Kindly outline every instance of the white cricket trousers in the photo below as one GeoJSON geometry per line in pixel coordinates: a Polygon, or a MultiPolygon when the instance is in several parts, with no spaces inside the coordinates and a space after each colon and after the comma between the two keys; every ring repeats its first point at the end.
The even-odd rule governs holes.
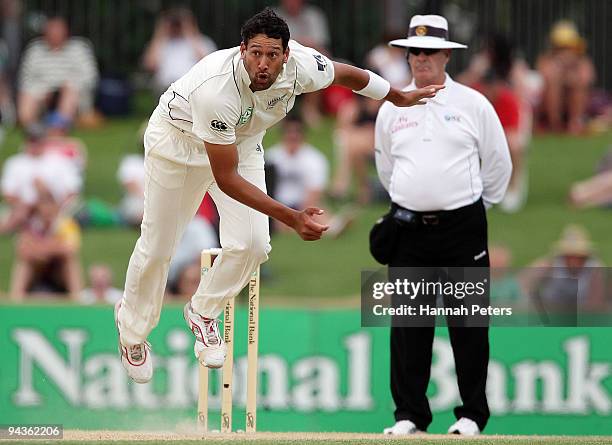
{"type": "MultiPolygon", "coordinates": [[[[202,281],[192,299],[192,308],[203,317],[216,318],[222,311],[228,299],[236,296],[248,282],[253,271],[267,259],[270,251],[268,217],[232,199],[218,188],[206,159],[204,144],[187,136],[154,113],[145,132],[145,172],[144,215],[140,234],[128,265],[122,309],[119,314],[121,344],[128,346],[144,342],[151,331],[158,324],[163,301],[170,261],[187,225],[194,216],[206,192],[210,193],[217,207],[220,218],[220,239],[222,252],[202,281]]],[[[238,173],[265,192],[263,150],[257,147],[261,140],[261,135],[241,143],[238,147],[240,158],[238,173]]]]}

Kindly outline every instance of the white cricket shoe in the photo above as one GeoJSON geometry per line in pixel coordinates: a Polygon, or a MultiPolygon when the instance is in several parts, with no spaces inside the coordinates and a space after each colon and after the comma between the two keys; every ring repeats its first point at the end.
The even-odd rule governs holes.
{"type": "MultiPolygon", "coordinates": [[[[151,380],[153,373],[153,367],[150,344],[146,342],[131,346],[124,346],[119,339],[119,349],[121,356],[121,361],[129,377],[137,383],[146,383],[151,380]]],[[[115,322],[119,334],[119,324],[118,315],[121,308],[122,300],[119,300],[115,305],[114,314],[115,322]]]]}
{"type": "Polygon", "coordinates": [[[461,417],[458,421],[451,425],[448,431],[449,434],[455,434],[467,436],[475,436],[480,434],[480,430],[477,424],[472,420],[465,417],[461,417]]]}
{"type": "Polygon", "coordinates": [[[392,427],[385,428],[383,432],[386,435],[410,435],[415,434],[420,432],[412,421],[408,420],[400,420],[395,423],[392,427]]]}
{"type": "Polygon", "coordinates": [[[203,317],[193,311],[189,301],[184,308],[184,318],[195,337],[194,349],[194,353],[199,362],[203,365],[209,368],[222,368],[226,357],[226,345],[219,332],[218,320],[203,317]]]}

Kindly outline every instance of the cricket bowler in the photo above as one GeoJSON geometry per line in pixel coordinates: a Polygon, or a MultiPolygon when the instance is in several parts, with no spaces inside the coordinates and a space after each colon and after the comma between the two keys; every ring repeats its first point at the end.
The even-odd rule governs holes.
{"type": "Polygon", "coordinates": [[[398,107],[423,103],[423,99],[433,97],[442,86],[435,85],[407,92],[391,88],[389,82],[374,73],[331,60],[314,50],[291,40],[287,24],[268,7],[249,19],[241,28],[241,46],[217,51],[205,57],[163,94],[149,121],[145,134],[145,169],[144,214],[141,231],[128,265],[124,295],[115,307],[115,320],[119,333],[121,360],[129,376],[138,383],[146,383],[152,378],[153,364],[147,337],[159,320],[170,261],[186,226],[193,217],[206,192],[210,193],[219,211],[221,253],[184,310],[185,319],[195,336],[194,353],[202,364],[210,368],[222,368],[226,355],[226,346],[219,331],[217,318],[230,298],[235,297],[248,282],[253,271],[267,259],[270,251],[268,217],[272,217],[292,228],[305,241],[319,240],[328,227],[317,222],[315,217],[324,211],[311,207],[298,212],[269,197],[265,190],[263,140],[266,130],[281,120],[292,108],[298,95],[323,89],[333,84],[345,86],[366,97],[388,100],[398,107]]]}

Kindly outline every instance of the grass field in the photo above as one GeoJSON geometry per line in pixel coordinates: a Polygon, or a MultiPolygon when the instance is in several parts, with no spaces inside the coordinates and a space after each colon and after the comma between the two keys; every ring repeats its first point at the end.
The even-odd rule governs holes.
{"type": "MultiPolygon", "coordinates": [[[[489,212],[491,243],[502,243],[512,248],[515,266],[526,265],[548,252],[564,226],[569,223],[582,223],[591,233],[601,257],[607,265],[612,263],[612,232],[610,228],[610,211],[596,209],[585,211],[572,210],[567,204],[566,197],[569,186],[573,181],[590,176],[596,163],[612,140],[610,133],[594,137],[578,138],[563,136],[544,136],[534,138],[529,154],[530,186],[529,202],[524,210],[514,215],[507,215],[495,210],[489,212]]],[[[368,253],[367,234],[372,224],[385,210],[385,205],[379,204],[363,208],[357,220],[346,235],[337,240],[326,239],[316,243],[304,243],[294,234],[281,234],[274,237],[271,258],[266,267],[269,277],[263,283],[263,295],[275,297],[342,297],[358,295],[359,289],[359,270],[377,265],[368,253]]],[[[77,131],[76,135],[83,139],[88,148],[89,162],[84,191],[85,198],[97,197],[110,203],[117,203],[120,196],[120,189],[116,179],[116,170],[121,157],[126,153],[138,150],[138,131],[154,104],[147,97],[140,97],[134,117],[117,120],[109,120],[103,128],[95,131],[77,131]]],[[[86,230],[83,235],[82,259],[85,267],[94,262],[110,263],[115,275],[115,286],[123,286],[126,266],[137,235],[136,231],[120,228],[86,230]]],[[[13,250],[11,237],[1,237],[0,245],[0,293],[7,291],[13,250]]],[[[332,159],[332,120],[327,120],[319,130],[309,132],[309,140],[332,159]]],[[[19,149],[20,135],[12,131],[0,152],[0,162],[19,149]]],[[[269,146],[278,139],[278,130],[272,129],[266,138],[265,145],[269,146]]]]}
{"type": "Polygon", "coordinates": [[[211,434],[203,436],[191,434],[163,433],[136,433],[117,431],[66,431],[62,441],[30,441],[10,440],[10,444],[23,443],[37,443],[73,445],[95,441],[97,444],[122,445],[132,443],[136,441],[146,443],[147,445],[172,443],[178,445],[196,444],[233,445],[245,444],[268,445],[294,445],[298,444],[321,445],[349,444],[354,445],[368,445],[379,443],[391,445],[406,444],[433,445],[501,445],[505,444],[518,445],[603,445],[612,444],[612,437],[556,436],[482,436],[471,438],[456,436],[422,434],[400,438],[393,438],[379,434],[333,433],[258,433],[251,435],[245,435],[240,433],[224,434],[211,434]]]}

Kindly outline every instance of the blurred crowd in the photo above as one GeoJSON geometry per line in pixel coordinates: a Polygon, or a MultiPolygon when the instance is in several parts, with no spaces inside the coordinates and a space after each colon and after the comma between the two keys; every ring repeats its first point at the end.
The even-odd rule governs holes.
{"type": "MultiPolygon", "coordinates": [[[[18,126],[25,140],[19,153],[9,157],[2,166],[1,188],[4,207],[0,223],[0,234],[15,235],[15,247],[9,295],[12,300],[19,301],[30,295],[41,297],[65,297],[87,304],[99,302],[113,303],[121,297],[121,291],[113,287],[113,276],[110,265],[95,263],[84,272],[80,256],[81,232],[89,227],[114,226],[139,227],[143,218],[144,177],[142,134],[138,145],[120,160],[116,174],[122,190],[122,199],[114,205],[81,194],[88,170],[86,145],[72,134],[76,127],[100,127],[103,118],[95,107],[100,78],[94,47],[88,39],[71,35],[66,17],[48,16],[40,24],[40,36],[27,43],[21,52],[19,39],[8,36],[12,29],[6,22],[18,24],[21,2],[8,0],[3,2],[3,49],[12,42],[7,54],[20,54],[16,68],[12,70],[9,57],[2,58],[0,68],[0,110],[3,127],[18,126]]],[[[150,88],[157,96],[202,58],[217,49],[214,41],[200,32],[193,14],[183,7],[161,12],[150,41],[143,52],[142,67],[150,76],[150,88]]],[[[216,210],[210,198],[206,198],[189,226],[172,263],[168,283],[168,293],[172,295],[191,295],[198,283],[200,274],[199,253],[203,248],[218,246],[216,210]]]]}
{"type": "Polygon", "coordinates": [[[491,287],[490,300],[499,305],[507,305],[528,311],[558,313],[562,311],[575,314],[601,311],[609,308],[612,304],[607,297],[610,280],[586,229],[580,225],[570,224],[564,228],[558,240],[554,242],[549,253],[537,259],[528,267],[520,269],[513,268],[511,248],[503,245],[495,245],[490,247],[491,287]]]}
{"type": "MultiPolygon", "coordinates": [[[[22,1],[1,0],[0,49],[0,131],[17,126],[24,135],[21,150],[3,163],[1,179],[3,210],[0,220],[0,234],[16,236],[15,250],[9,295],[16,301],[30,294],[67,296],[85,304],[117,301],[122,292],[114,287],[110,266],[96,263],[83,272],[80,257],[81,231],[93,226],[121,225],[137,229],[142,221],[144,180],[142,140],[118,163],[117,178],[123,190],[120,202],[109,204],[82,194],[87,172],[87,146],[72,133],[76,127],[102,127],[104,117],[96,103],[105,76],[99,72],[94,45],[86,37],[72,35],[66,17],[50,16],[39,22],[39,37],[21,43],[22,1]]],[[[528,156],[533,132],[565,132],[575,135],[611,127],[612,107],[608,96],[595,90],[595,70],[588,51],[588,44],[572,21],[562,20],[555,24],[533,67],[507,36],[485,32],[466,69],[456,76],[457,80],[480,91],[491,101],[505,130],[511,153],[513,172],[508,192],[500,207],[505,212],[519,212],[527,202],[529,189],[528,156]]],[[[320,206],[338,209],[326,216],[332,237],[341,236],[350,226],[360,207],[376,201],[386,202],[388,198],[373,172],[375,121],[380,102],[357,96],[344,88],[334,87],[302,97],[293,115],[283,121],[279,144],[266,150],[268,190],[274,197],[290,207],[320,206]],[[334,115],[333,148],[334,158],[330,161],[307,138],[308,130],[319,128],[324,115],[334,115]]],[[[148,75],[150,91],[157,97],[202,58],[218,49],[214,41],[200,31],[196,18],[188,8],[174,8],[160,13],[149,41],[143,49],[140,66],[148,75]]],[[[168,294],[182,298],[193,294],[200,278],[199,250],[218,246],[218,217],[212,200],[207,195],[179,246],[170,270],[168,294]]],[[[330,19],[320,8],[303,0],[280,0],[275,11],[287,21],[293,38],[330,56],[330,19]]],[[[609,207],[612,203],[612,159],[609,154],[599,165],[593,176],[573,185],[568,192],[568,202],[577,207],[609,207]]],[[[386,45],[397,34],[389,31],[365,56],[365,65],[401,88],[412,81],[404,50],[386,45]]],[[[596,263],[584,228],[567,228],[547,262],[551,265],[567,268],[569,274],[596,263]],[[570,260],[566,240],[581,238],[580,262],[570,260]]],[[[509,249],[501,246],[490,255],[507,267],[511,256],[509,249]]],[[[274,225],[273,232],[284,232],[282,225],[274,225]]],[[[593,308],[600,301],[592,296],[593,308]]]]}

